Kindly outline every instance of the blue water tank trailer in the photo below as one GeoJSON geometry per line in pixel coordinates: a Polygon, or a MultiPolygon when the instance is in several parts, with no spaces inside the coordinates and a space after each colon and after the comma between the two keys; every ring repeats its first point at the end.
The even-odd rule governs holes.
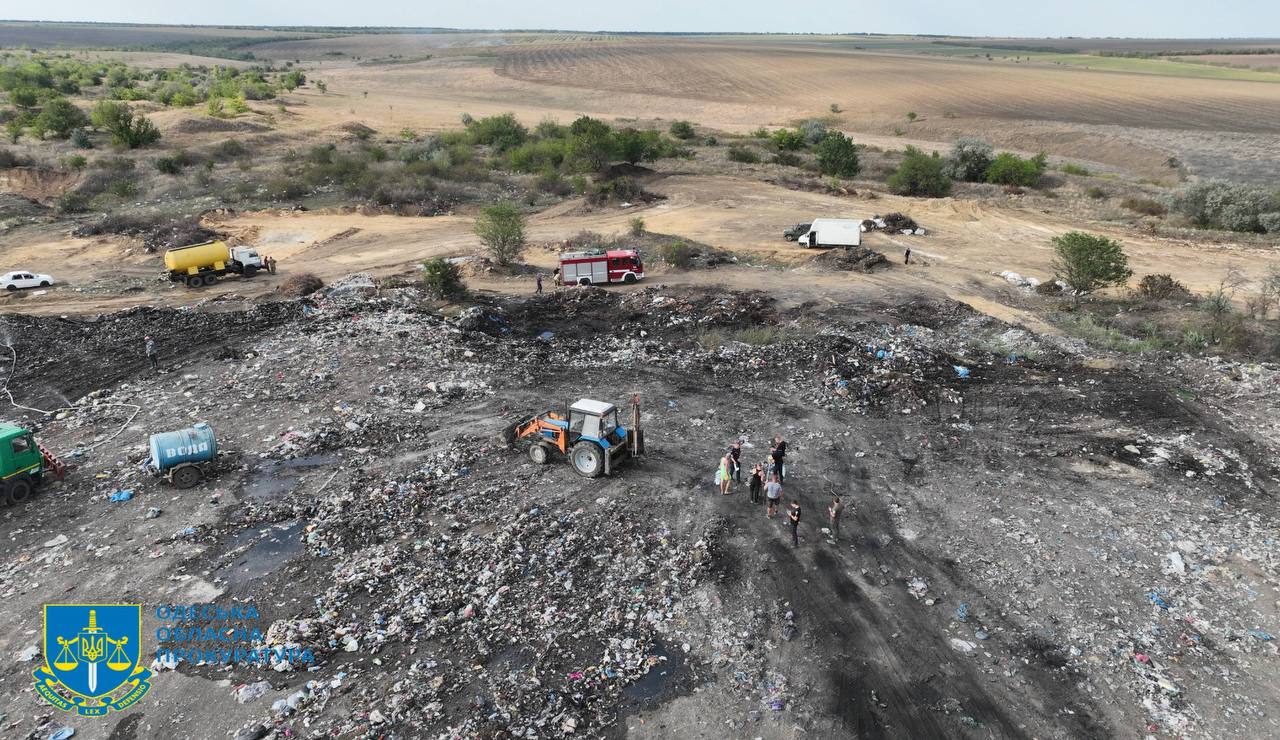
{"type": "Polygon", "coordinates": [[[150,467],[158,474],[164,476],[179,488],[190,488],[199,483],[203,476],[201,465],[214,459],[218,451],[214,432],[208,424],[199,423],[189,428],[150,435],[150,467]]]}

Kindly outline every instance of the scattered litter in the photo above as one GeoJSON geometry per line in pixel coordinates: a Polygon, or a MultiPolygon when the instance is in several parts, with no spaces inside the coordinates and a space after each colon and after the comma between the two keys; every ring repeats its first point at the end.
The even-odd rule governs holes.
{"type": "Polygon", "coordinates": [[[125,489],[123,490],[118,490],[110,495],[110,500],[114,502],[121,502],[130,500],[133,496],[133,489],[125,489]]]}

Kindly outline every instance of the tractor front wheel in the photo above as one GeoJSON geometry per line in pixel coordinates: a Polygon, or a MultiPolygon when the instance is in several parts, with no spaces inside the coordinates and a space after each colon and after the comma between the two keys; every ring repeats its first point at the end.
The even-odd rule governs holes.
{"type": "Polygon", "coordinates": [[[531,461],[537,465],[546,465],[549,459],[549,452],[547,447],[542,444],[534,444],[529,449],[528,454],[531,461]]]}
{"type": "Polygon", "coordinates": [[[596,478],[602,473],[604,466],[604,452],[596,443],[588,441],[581,441],[574,446],[571,452],[571,461],[574,468],[579,474],[589,478],[596,478]]]}
{"type": "Polygon", "coordinates": [[[9,482],[6,498],[11,505],[17,505],[24,502],[31,497],[32,487],[30,480],[24,478],[20,478],[9,482]]]}

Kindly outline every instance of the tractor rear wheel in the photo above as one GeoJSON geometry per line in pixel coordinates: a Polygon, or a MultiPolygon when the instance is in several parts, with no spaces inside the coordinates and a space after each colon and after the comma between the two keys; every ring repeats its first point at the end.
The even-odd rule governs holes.
{"type": "Polygon", "coordinates": [[[171,479],[174,485],[180,489],[188,489],[193,487],[199,483],[202,477],[202,473],[199,468],[192,465],[188,465],[174,470],[171,475],[171,479]]]}
{"type": "Polygon", "coordinates": [[[574,468],[579,474],[589,478],[596,478],[602,473],[604,466],[604,452],[596,443],[588,441],[580,441],[573,448],[571,452],[571,461],[574,468]]]}
{"type": "Polygon", "coordinates": [[[546,465],[549,459],[549,451],[546,445],[540,444],[534,444],[529,449],[528,454],[531,461],[537,465],[546,465]]]}
{"type": "Polygon", "coordinates": [[[13,505],[17,505],[29,499],[32,493],[32,486],[30,480],[24,478],[20,478],[10,482],[7,487],[6,497],[9,503],[13,505]]]}

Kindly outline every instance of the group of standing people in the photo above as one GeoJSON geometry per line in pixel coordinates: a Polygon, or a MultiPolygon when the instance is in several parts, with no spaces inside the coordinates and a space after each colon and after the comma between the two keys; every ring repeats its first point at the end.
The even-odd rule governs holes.
{"type": "MultiPolygon", "coordinates": [[[[766,518],[773,519],[783,505],[783,485],[786,475],[787,442],[780,435],[775,435],[766,461],[753,464],[748,482],[751,504],[759,504],[763,495],[766,505],[766,518]]],[[[742,483],[741,440],[734,442],[721,458],[716,478],[722,495],[730,495],[733,482],[742,483]]],[[[793,547],[798,547],[798,530],[802,516],[802,506],[799,497],[794,497],[786,511],[787,522],[791,529],[793,547]]],[[[840,532],[839,522],[845,508],[838,495],[833,494],[828,514],[833,535],[838,537],[840,532]]]]}

